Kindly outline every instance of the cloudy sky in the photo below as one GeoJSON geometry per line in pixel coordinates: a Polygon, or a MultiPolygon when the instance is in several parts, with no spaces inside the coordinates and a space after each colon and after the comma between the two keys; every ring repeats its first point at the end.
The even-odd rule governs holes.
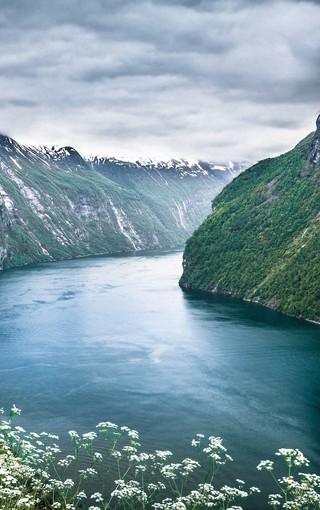
{"type": "Polygon", "coordinates": [[[182,157],[223,162],[230,159],[255,161],[288,150],[315,127],[315,119],[320,110],[320,0],[0,0],[0,131],[22,142],[34,145],[73,145],[83,154],[113,155],[134,158],[139,156],[161,158],[182,157]]]}

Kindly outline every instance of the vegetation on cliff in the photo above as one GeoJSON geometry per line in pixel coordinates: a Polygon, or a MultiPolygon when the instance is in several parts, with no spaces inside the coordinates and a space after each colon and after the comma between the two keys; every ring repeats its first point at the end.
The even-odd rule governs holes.
{"type": "Polygon", "coordinates": [[[317,131],[306,138],[291,151],[278,157],[261,161],[239,176],[223,190],[221,194],[214,199],[212,212],[187,242],[184,255],[184,271],[180,281],[181,287],[232,295],[259,303],[293,316],[320,322],[320,292],[319,288],[320,274],[320,142],[320,116],[317,122],[317,131]]]}
{"type": "Polygon", "coordinates": [[[8,137],[0,135],[0,269],[18,266],[35,262],[72,258],[82,256],[181,246],[188,237],[209,212],[211,197],[217,194],[242,168],[217,167],[213,164],[203,163],[191,164],[175,161],[168,164],[130,163],[108,158],[83,159],[77,151],[71,147],[38,149],[24,146],[8,137]]]}

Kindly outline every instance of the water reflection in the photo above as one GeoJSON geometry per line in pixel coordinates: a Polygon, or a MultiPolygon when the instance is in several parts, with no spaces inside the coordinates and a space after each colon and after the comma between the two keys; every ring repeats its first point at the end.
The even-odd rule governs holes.
{"type": "Polygon", "coordinates": [[[316,326],[292,319],[255,305],[228,298],[182,292],[177,283],[181,270],[181,252],[152,253],[135,256],[96,258],[47,264],[0,274],[0,404],[8,407],[13,403],[24,410],[24,425],[35,430],[45,430],[62,435],[68,430],[75,429],[81,432],[92,430],[96,423],[107,420],[139,430],[147,449],[172,449],[180,456],[190,455],[189,441],[199,432],[222,436],[237,462],[227,472],[243,479],[245,471],[252,484],[259,485],[262,476],[254,469],[260,459],[269,458],[280,447],[298,447],[312,459],[314,466],[319,465],[319,393],[320,329],[316,326]]]}

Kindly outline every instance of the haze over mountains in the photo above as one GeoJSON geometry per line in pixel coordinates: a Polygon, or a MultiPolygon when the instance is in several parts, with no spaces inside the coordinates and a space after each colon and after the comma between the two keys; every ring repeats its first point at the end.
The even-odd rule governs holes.
{"type": "Polygon", "coordinates": [[[25,146],[6,136],[0,134],[0,268],[7,268],[37,262],[92,255],[181,246],[210,211],[211,200],[229,182],[245,168],[245,163],[229,163],[225,165],[203,162],[189,162],[182,160],[163,162],[144,161],[126,162],[112,158],[92,157],[84,159],[73,147],[33,147],[25,146]]]}

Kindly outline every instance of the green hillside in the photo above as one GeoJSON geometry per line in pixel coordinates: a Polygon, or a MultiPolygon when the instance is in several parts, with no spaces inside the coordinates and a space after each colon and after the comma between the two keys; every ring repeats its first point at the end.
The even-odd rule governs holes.
{"type": "Polygon", "coordinates": [[[64,259],[85,256],[181,246],[210,211],[210,200],[242,170],[241,164],[216,168],[215,164],[201,162],[190,165],[183,161],[154,164],[131,163],[105,158],[96,158],[85,160],[73,147],[43,148],[27,147],[4,135],[0,135],[0,270],[37,262],[64,259]]]}
{"type": "Polygon", "coordinates": [[[184,271],[180,281],[182,287],[232,295],[259,303],[293,316],[320,322],[320,213],[320,116],[318,116],[316,133],[310,135],[289,152],[276,158],[261,161],[240,175],[213,200],[213,211],[187,242],[184,257],[184,271]]]}

